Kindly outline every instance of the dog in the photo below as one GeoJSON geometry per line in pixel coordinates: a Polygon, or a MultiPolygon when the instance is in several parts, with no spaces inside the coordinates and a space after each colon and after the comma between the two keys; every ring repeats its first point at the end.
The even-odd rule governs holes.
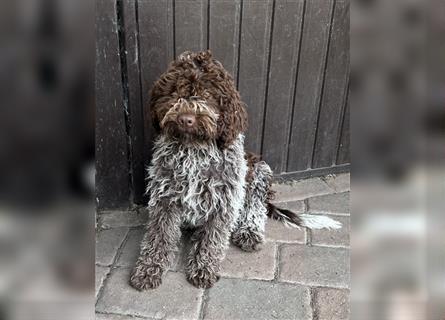
{"type": "Polygon", "coordinates": [[[153,155],[148,171],[147,192],[149,196],[148,208],[149,218],[141,245],[140,254],[130,278],[130,285],[139,290],[155,288],[161,284],[163,275],[168,269],[176,251],[182,228],[192,228],[191,249],[188,255],[185,270],[187,281],[199,288],[211,288],[218,280],[220,267],[230,240],[233,244],[246,251],[259,250],[264,240],[265,225],[268,216],[294,226],[316,228],[337,228],[341,225],[332,219],[321,216],[298,215],[290,211],[278,208],[271,203],[273,192],[271,188],[273,174],[269,166],[257,156],[244,152],[244,133],[247,127],[247,117],[246,106],[242,101],[231,76],[219,61],[213,58],[210,50],[196,53],[185,52],[172,62],[165,73],[154,83],[149,104],[149,115],[154,127],[159,134],[154,144],[153,155]]]}

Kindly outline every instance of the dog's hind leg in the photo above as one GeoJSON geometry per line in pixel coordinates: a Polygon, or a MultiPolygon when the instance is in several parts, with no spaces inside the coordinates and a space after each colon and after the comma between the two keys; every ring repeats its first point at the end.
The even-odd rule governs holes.
{"type": "Polygon", "coordinates": [[[236,226],[231,238],[232,242],[243,250],[248,251],[258,250],[264,241],[264,235],[268,209],[267,206],[268,194],[272,177],[272,172],[269,166],[263,160],[250,165],[246,183],[246,193],[244,205],[240,212],[236,226]]]}

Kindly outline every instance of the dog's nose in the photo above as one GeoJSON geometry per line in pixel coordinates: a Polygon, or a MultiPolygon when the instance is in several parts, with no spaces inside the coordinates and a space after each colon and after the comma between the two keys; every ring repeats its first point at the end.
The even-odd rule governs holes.
{"type": "Polygon", "coordinates": [[[193,127],[196,121],[196,117],[194,115],[188,114],[183,114],[178,116],[178,121],[181,126],[188,127],[193,127]]]}

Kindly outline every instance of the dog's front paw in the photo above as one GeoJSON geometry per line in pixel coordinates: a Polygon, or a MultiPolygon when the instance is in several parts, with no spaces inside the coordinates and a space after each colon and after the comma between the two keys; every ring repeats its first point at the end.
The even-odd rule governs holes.
{"type": "Polygon", "coordinates": [[[215,272],[208,268],[204,267],[200,268],[192,268],[188,270],[187,271],[187,280],[193,285],[198,288],[202,288],[205,289],[210,288],[219,280],[220,276],[215,272]]]}
{"type": "Polygon", "coordinates": [[[256,251],[261,249],[261,244],[262,244],[264,240],[262,235],[256,232],[250,230],[246,230],[244,229],[242,230],[236,230],[232,235],[232,243],[241,249],[245,251],[256,251]]]}
{"type": "Polygon", "coordinates": [[[140,291],[150,289],[154,289],[159,287],[162,282],[162,277],[163,271],[161,267],[156,265],[151,265],[137,264],[132,273],[130,279],[130,283],[132,287],[140,291]]]}

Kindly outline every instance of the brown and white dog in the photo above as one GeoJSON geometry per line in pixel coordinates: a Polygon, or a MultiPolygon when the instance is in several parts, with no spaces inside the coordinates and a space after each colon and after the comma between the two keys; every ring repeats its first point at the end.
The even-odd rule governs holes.
{"type": "Polygon", "coordinates": [[[273,193],[271,189],[272,171],[264,161],[244,151],[244,133],[247,127],[247,112],[230,74],[225,70],[220,62],[214,59],[209,51],[196,53],[185,52],[176,59],[154,85],[151,93],[150,114],[153,125],[159,134],[154,144],[153,157],[148,172],[147,194],[149,194],[147,231],[141,244],[140,254],[130,280],[132,286],[140,290],[159,287],[163,274],[168,270],[181,235],[181,228],[192,228],[192,246],[188,256],[185,270],[188,281],[199,288],[210,288],[219,278],[218,272],[229,241],[246,251],[258,250],[264,240],[265,223],[268,215],[292,225],[314,228],[338,228],[341,224],[331,219],[320,216],[298,215],[289,211],[277,208],[269,202],[273,193]]]}

